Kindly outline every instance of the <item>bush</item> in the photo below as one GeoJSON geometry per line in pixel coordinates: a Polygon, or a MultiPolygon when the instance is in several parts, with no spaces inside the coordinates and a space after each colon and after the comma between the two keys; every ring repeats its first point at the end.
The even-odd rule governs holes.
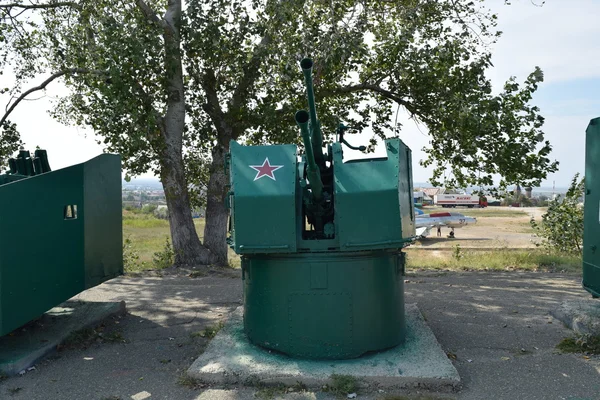
{"type": "Polygon", "coordinates": [[[549,202],[547,213],[542,216],[542,222],[538,224],[532,216],[530,223],[535,232],[536,236],[543,238],[543,242],[537,245],[542,246],[548,249],[571,254],[577,254],[581,255],[582,249],[584,226],[584,212],[582,207],[578,204],[584,193],[584,179],[579,180],[579,174],[576,174],[573,179],[569,188],[563,199],[559,197],[549,202]]]}
{"type": "Polygon", "coordinates": [[[171,245],[168,237],[166,237],[166,241],[163,250],[158,252],[154,253],[153,258],[153,263],[156,268],[161,269],[167,268],[171,267],[174,263],[174,252],[171,245]]]}
{"type": "Polygon", "coordinates": [[[129,236],[124,240],[123,249],[123,262],[124,270],[127,271],[134,269],[137,265],[139,261],[139,253],[134,249],[131,241],[129,236]]]}
{"type": "Polygon", "coordinates": [[[157,207],[157,205],[155,204],[147,204],[142,207],[142,213],[145,214],[152,214],[156,211],[157,207]]]}
{"type": "Polygon", "coordinates": [[[160,219],[168,220],[169,215],[168,212],[168,208],[164,207],[163,207],[154,211],[154,214],[155,218],[160,219]]]}

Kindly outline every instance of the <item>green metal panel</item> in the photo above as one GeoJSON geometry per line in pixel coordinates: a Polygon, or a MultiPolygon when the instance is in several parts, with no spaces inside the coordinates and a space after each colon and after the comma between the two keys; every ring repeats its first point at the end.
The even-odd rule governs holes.
{"type": "Polygon", "coordinates": [[[121,175],[121,160],[119,155],[107,154],[94,158],[83,164],[84,170],[83,182],[85,213],[84,218],[85,264],[85,289],[93,287],[123,273],[123,257],[121,175]]]}
{"type": "Polygon", "coordinates": [[[341,144],[335,142],[333,149],[335,193],[335,218],[336,232],[339,236],[340,248],[344,250],[352,250],[403,247],[408,238],[414,235],[414,212],[411,206],[412,193],[408,167],[410,152],[398,139],[390,139],[386,141],[387,158],[367,159],[359,159],[346,162],[342,162],[341,144]]]}
{"type": "Polygon", "coordinates": [[[232,140],[230,147],[230,158],[231,190],[234,194],[231,204],[234,229],[232,235],[235,250],[238,254],[296,252],[296,196],[297,174],[296,166],[297,150],[296,145],[256,146],[242,146],[232,140]]]}
{"type": "Polygon", "coordinates": [[[339,252],[312,254],[245,256],[242,265],[244,278],[245,330],[250,340],[258,345],[294,356],[315,359],[333,359],[357,357],[367,352],[380,350],[395,346],[403,342],[405,335],[403,287],[404,261],[403,253],[378,251],[374,252],[339,252]]]}
{"type": "Polygon", "coordinates": [[[412,172],[412,153],[409,147],[404,144],[401,140],[398,140],[399,167],[398,172],[398,188],[399,204],[401,216],[401,237],[405,239],[415,237],[415,217],[414,206],[412,172]]]}
{"type": "Polygon", "coordinates": [[[84,290],[83,247],[83,195],[80,184],[83,177],[83,167],[79,165],[69,168],[7,184],[0,187],[0,258],[0,336],[5,334],[22,325],[56,305],[84,290]],[[65,220],[64,210],[66,205],[77,205],[77,219],[65,220]]]}
{"type": "Polygon", "coordinates": [[[118,220],[114,215],[116,201],[121,202],[121,181],[119,156],[103,155],[89,162],[35,176],[0,186],[0,336],[8,333],[82,291],[103,281],[122,273],[122,236],[121,209],[117,210],[118,220]],[[86,201],[107,202],[107,206],[91,204],[89,217],[86,201]],[[97,226],[101,231],[94,232],[97,226]],[[111,252],[106,255],[99,252],[111,252]]]}
{"type": "Polygon", "coordinates": [[[585,187],[586,191],[584,206],[584,230],[583,253],[583,287],[596,297],[600,297],[600,118],[592,119],[586,131],[585,187]]]}

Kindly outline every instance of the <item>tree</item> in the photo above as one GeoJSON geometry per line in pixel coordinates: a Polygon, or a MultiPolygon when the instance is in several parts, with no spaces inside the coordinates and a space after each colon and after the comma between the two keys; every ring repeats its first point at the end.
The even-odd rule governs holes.
{"type": "Polygon", "coordinates": [[[124,155],[125,166],[133,175],[151,169],[161,176],[167,197],[176,262],[226,262],[226,232],[228,212],[224,205],[228,182],[223,166],[231,139],[250,144],[279,143],[301,143],[293,117],[296,110],[307,106],[299,60],[306,56],[313,57],[315,94],[326,143],[332,139],[333,129],[340,120],[357,132],[371,127],[373,135],[368,148],[372,151],[378,138],[400,135],[401,126],[391,121],[400,106],[427,128],[431,141],[422,165],[435,167],[432,182],[437,185],[447,172],[445,186],[491,186],[493,174],[502,176],[501,187],[511,184],[535,185],[558,166],[548,158],[551,148],[541,129],[544,121],[537,107],[528,104],[544,75],[537,67],[521,86],[511,77],[500,94],[494,95],[484,71],[491,66],[490,44],[497,40],[496,18],[474,1],[400,0],[392,2],[379,0],[286,1],[280,0],[190,0],[182,12],[181,1],[139,0],[130,4],[104,0],[61,2],[48,0],[4,6],[8,44],[5,51],[18,57],[16,94],[24,81],[46,71],[53,71],[51,78],[62,78],[72,93],[58,103],[54,115],[61,121],[91,126],[110,150],[124,155]],[[206,192],[206,222],[204,247],[197,238],[190,215],[189,184],[195,192],[206,192]],[[44,22],[16,35],[9,26],[19,26],[17,12],[33,8],[44,22]],[[167,10],[162,17],[153,11],[167,10]]]}
{"type": "Polygon", "coordinates": [[[532,216],[530,223],[537,235],[543,239],[540,245],[548,249],[564,253],[582,254],[582,250],[584,227],[584,211],[580,204],[581,199],[584,195],[584,177],[580,181],[577,173],[572,180],[570,187],[563,198],[558,197],[550,201],[547,212],[542,217],[541,223],[537,223],[532,216]]]}
{"type": "Polygon", "coordinates": [[[178,0],[127,3],[108,1],[28,1],[16,0],[1,6],[0,43],[4,41],[3,62],[7,62],[9,56],[13,58],[17,81],[13,92],[18,93],[26,79],[51,71],[50,77],[41,85],[23,93],[13,102],[0,122],[5,134],[9,113],[27,94],[44,88],[55,79],[62,78],[71,91],[70,95],[59,102],[54,114],[59,120],[90,126],[103,137],[108,150],[122,154],[125,168],[133,175],[152,169],[161,178],[170,212],[170,224],[176,264],[210,264],[218,260],[200,243],[192,220],[182,155],[183,137],[185,122],[185,91],[181,49],[182,1],[178,0]],[[33,17],[25,18],[28,13],[36,12],[33,17]],[[154,10],[166,10],[163,16],[154,10]]]}

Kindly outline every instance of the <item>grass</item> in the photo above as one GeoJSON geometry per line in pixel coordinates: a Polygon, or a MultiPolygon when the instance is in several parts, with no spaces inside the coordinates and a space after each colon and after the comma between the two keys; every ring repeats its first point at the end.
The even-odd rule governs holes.
{"type": "Polygon", "coordinates": [[[249,386],[256,386],[260,389],[255,393],[254,397],[258,399],[265,400],[269,400],[274,399],[277,395],[281,396],[287,393],[301,393],[307,390],[306,386],[302,382],[298,382],[292,386],[287,386],[281,383],[274,385],[267,386],[261,383],[257,383],[249,386]]]}
{"type": "MultiPolygon", "coordinates": [[[[164,250],[166,237],[170,239],[170,229],[168,220],[159,219],[147,214],[135,214],[127,210],[123,210],[123,235],[124,241],[129,239],[129,243],[126,253],[137,257],[133,261],[125,264],[125,272],[128,273],[140,272],[145,270],[162,268],[164,265],[158,266],[153,262],[154,254],[164,250]]],[[[203,240],[205,221],[203,218],[194,219],[194,223],[198,235],[201,241],[203,240]]],[[[235,268],[240,268],[240,257],[229,248],[230,267],[235,268]]]]}
{"type": "Polygon", "coordinates": [[[441,397],[425,395],[418,395],[415,397],[411,396],[397,395],[385,395],[382,397],[377,398],[377,400],[447,400],[450,398],[446,397],[441,397]]]}
{"type": "MultiPolygon", "coordinates": [[[[527,249],[511,251],[500,249],[496,251],[441,251],[421,250],[410,246],[408,252],[408,268],[462,270],[514,270],[560,272],[581,272],[581,258],[567,255],[547,254],[537,249],[527,249]]],[[[168,221],[155,218],[151,215],[137,214],[123,210],[123,231],[125,240],[129,240],[126,254],[136,254],[131,262],[126,262],[125,273],[131,273],[151,269],[162,269],[167,263],[156,264],[152,261],[156,252],[164,252],[166,238],[170,237],[168,221]]],[[[426,209],[427,213],[442,211],[459,212],[480,218],[477,224],[494,226],[498,223],[486,217],[507,217],[506,221],[502,223],[503,229],[511,232],[528,233],[533,232],[526,218],[527,214],[518,208],[494,207],[479,209],[475,208],[471,209],[465,208],[447,209],[435,207],[426,209]],[[508,216],[515,219],[509,221],[508,216]]],[[[229,263],[231,268],[240,268],[240,257],[229,248],[229,263]]],[[[200,240],[203,240],[205,219],[193,219],[200,240]]],[[[205,274],[201,271],[191,273],[194,278],[201,277],[205,274]]]]}
{"type": "Polygon", "coordinates": [[[106,343],[125,343],[127,342],[120,331],[115,331],[103,332],[102,326],[95,328],[86,328],[71,333],[64,341],[61,345],[61,348],[86,348],[95,342],[106,343]]]}
{"type": "Polygon", "coordinates": [[[600,354],[600,336],[589,336],[584,335],[577,337],[569,337],[562,340],[556,347],[559,351],[566,353],[582,353],[593,354],[597,355],[600,354]]]}
{"type": "Polygon", "coordinates": [[[359,387],[357,379],[355,377],[348,375],[343,375],[333,374],[330,376],[331,384],[325,386],[323,392],[330,392],[337,395],[346,395],[351,393],[355,393],[358,391],[359,387]]]}
{"type": "Polygon", "coordinates": [[[493,271],[531,271],[581,273],[581,257],[561,254],[550,254],[538,249],[514,250],[474,251],[466,251],[457,246],[450,251],[438,251],[411,249],[407,250],[407,269],[425,269],[463,271],[470,270],[493,271]]]}
{"type": "Polygon", "coordinates": [[[219,323],[213,326],[209,326],[202,330],[202,331],[194,333],[191,334],[192,337],[200,337],[210,339],[214,338],[219,331],[224,327],[224,323],[220,320],[219,323]]]}
{"type": "Polygon", "coordinates": [[[278,384],[273,386],[266,386],[260,387],[260,389],[255,393],[254,397],[261,400],[270,400],[275,398],[275,396],[285,394],[287,391],[287,387],[282,384],[278,384]]]}

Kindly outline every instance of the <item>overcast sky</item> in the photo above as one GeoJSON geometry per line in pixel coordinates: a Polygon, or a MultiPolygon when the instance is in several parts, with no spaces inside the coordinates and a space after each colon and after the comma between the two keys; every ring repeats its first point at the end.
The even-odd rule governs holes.
{"type": "MultiPolygon", "coordinates": [[[[554,180],[557,187],[566,187],[575,173],[584,171],[585,130],[591,118],[600,117],[600,26],[596,17],[600,14],[600,0],[547,0],[543,7],[537,7],[528,0],[513,0],[511,6],[504,6],[504,0],[488,0],[486,5],[499,14],[499,27],[504,33],[494,48],[493,63],[495,67],[488,73],[496,88],[500,88],[510,76],[516,76],[521,83],[537,64],[543,70],[545,78],[534,99],[546,121],[544,130],[553,147],[552,157],[560,162],[559,171],[549,176],[542,186],[552,186],[554,180]]],[[[9,118],[17,124],[28,149],[33,150],[37,144],[48,151],[51,168],[57,169],[85,161],[101,153],[103,148],[96,143],[92,133],[81,129],[66,127],[52,120],[45,111],[50,108],[50,99],[62,92],[60,85],[53,85],[47,92],[47,96],[38,100],[23,102],[9,118]]],[[[420,149],[428,143],[427,136],[407,120],[401,137],[413,151],[413,179],[417,182],[425,182],[432,173],[418,165],[418,160],[425,157],[420,149]]],[[[0,104],[3,111],[7,100],[6,96],[0,96],[0,104]]],[[[6,74],[0,77],[0,88],[6,85],[6,74]]],[[[357,145],[360,140],[356,136],[347,138],[357,145]]],[[[39,92],[31,97],[41,97],[39,92]]]]}

